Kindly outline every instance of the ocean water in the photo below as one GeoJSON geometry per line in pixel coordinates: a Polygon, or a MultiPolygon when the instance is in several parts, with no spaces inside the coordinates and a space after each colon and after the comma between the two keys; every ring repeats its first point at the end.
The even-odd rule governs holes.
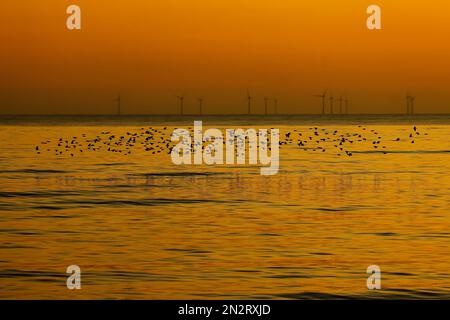
{"type": "Polygon", "coordinates": [[[446,298],[450,295],[450,117],[432,116],[410,118],[397,116],[324,118],[304,117],[203,117],[204,127],[231,128],[279,128],[283,140],[290,131],[293,142],[280,146],[280,169],[278,175],[261,177],[259,167],[250,165],[178,166],[172,164],[167,148],[146,150],[147,142],[167,139],[174,128],[192,128],[194,117],[179,119],[168,117],[0,117],[0,299],[83,299],[87,298],[198,299],[446,298]],[[79,265],[82,272],[82,290],[68,290],[66,268],[70,265],[79,265]],[[366,268],[378,264],[382,273],[382,290],[368,291],[366,268]],[[148,130],[155,130],[148,141],[148,130]],[[302,147],[297,144],[299,140],[306,141],[302,147]],[[122,142],[134,137],[136,141],[122,142]],[[339,145],[342,136],[347,140],[339,145]]]}

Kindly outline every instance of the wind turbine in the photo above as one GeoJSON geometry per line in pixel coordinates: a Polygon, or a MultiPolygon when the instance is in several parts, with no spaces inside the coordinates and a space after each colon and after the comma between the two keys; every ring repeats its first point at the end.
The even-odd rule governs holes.
{"type": "Polygon", "coordinates": [[[343,108],[342,109],[343,105],[343,99],[341,95],[338,101],[339,101],[339,114],[342,114],[343,108]]]}
{"type": "Polygon", "coordinates": [[[182,96],[177,96],[178,100],[179,98],[180,104],[180,114],[183,115],[184,113],[184,97],[185,99],[184,95],[180,95],[182,96]]]}
{"type": "Polygon", "coordinates": [[[409,115],[410,113],[410,96],[408,92],[406,94],[406,114],[409,115]]]}
{"type": "Polygon", "coordinates": [[[117,102],[117,115],[121,115],[121,99],[120,92],[117,97],[114,101],[117,102]]]}
{"type": "Polygon", "coordinates": [[[266,97],[264,97],[265,114],[267,117],[268,113],[268,103],[269,99],[266,97]]]}
{"type": "Polygon", "coordinates": [[[278,99],[276,98],[274,98],[274,112],[277,116],[278,112],[278,99]]]}
{"type": "Polygon", "coordinates": [[[411,96],[409,92],[407,92],[406,97],[406,114],[408,115],[412,115],[413,113],[413,102],[414,98],[411,96]]]}
{"type": "Polygon", "coordinates": [[[203,99],[204,99],[203,97],[199,97],[198,99],[199,105],[199,114],[202,115],[203,99]]]}
{"type": "Polygon", "coordinates": [[[248,109],[247,114],[250,115],[251,113],[251,102],[252,98],[248,89],[247,90],[247,95],[248,105],[248,109]]]}
{"type": "Polygon", "coordinates": [[[326,96],[328,89],[326,89],[323,93],[318,95],[314,95],[314,96],[322,99],[322,115],[325,115],[326,103],[326,96]]]}
{"type": "Polygon", "coordinates": [[[333,104],[334,98],[332,94],[331,93],[329,98],[330,102],[330,113],[332,116],[334,112],[333,111],[333,104]]]}
{"type": "Polygon", "coordinates": [[[411,96],[410,97],[410,114],[413,115],[414,115],[414,107],[415,97],[411,96]]]}

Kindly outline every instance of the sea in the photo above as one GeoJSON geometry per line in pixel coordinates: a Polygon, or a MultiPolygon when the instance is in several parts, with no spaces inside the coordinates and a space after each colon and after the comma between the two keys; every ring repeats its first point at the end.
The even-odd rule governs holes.
{"type": "Polygon", "coordinates": [[[450,299],[450,115],[373,115],[297,116],[0,116],[0,299],[397,299],[450,299]],[[278,174],[267,176],[260,175],[260,165],[173,165],[167,142],[175,128],[192,129],[195,120],[202,120],[204,128],[278,128],[280,133],[280,165],[278,174]],[[77,265],[81,271],[81,290],[69,290],[67,267],[77,265]],[[379,290],[369,290],[367,284],[371,279],[370,266],[378,266],[381,277],[379,290]]]}

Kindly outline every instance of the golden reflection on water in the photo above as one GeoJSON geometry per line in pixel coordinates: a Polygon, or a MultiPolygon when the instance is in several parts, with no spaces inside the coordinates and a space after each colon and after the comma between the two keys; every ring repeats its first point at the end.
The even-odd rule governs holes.
{"type": "MultiPolygon", "coordinates": [[[[294,145],[281,148],[280,173],[274,176],[260,176],[258,167],[194,166],[177,167],[173,165],[168,154],[151,155],[137,148],[133,155],[113,154],[101,150],[71,157],[48,153],[36,154],[34,147],[42,141],[81,135],[94,136],[105,130],[119,134],[135,130],[140,126],[13,126],[0,125],[0,287],[0,298],[141,298],[158,299],[225,298],[446,297],[450,296],[449,226],[450,184],[447,173],[450,168],[450,125],[419,122],[418,128],[423,134],[412,145],[407,138],[413,127],[408,124],[370,124],[365,127],[380,132],[387,150],[395,153],[363,153],[373,149],[370,142],[354,143],[352,157],[337,156],[335,152],[317,152],[300,150],[294,145]],[[80,265],[82,272],[82,290],[71,291],[66,288],[66,267],[73,264],[80,265]],[[382,290],[377,293],[366,289],[367,266],[380,265],[382,272],[382,290]],[[399,136],[403,137],[401,142],[392,141],[399,136]]],[[[341,124],[322,124],[317,127],[353,132],[360,130],[357,125],[341,124]]],[[[306,133],[310,125],[284,125],[277,125],[283,133],[295,129],[306,133]]],[[[237,126],[224,124],[224,128],[237,126]]]]}

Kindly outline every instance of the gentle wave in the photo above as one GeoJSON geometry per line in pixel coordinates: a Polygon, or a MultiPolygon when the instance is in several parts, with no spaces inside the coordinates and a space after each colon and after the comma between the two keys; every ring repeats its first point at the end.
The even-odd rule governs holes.
{"type": "Polygon", "coordinates": [[[19,170],[2,170],[0,173],[15,173],[34,174],[48,174],[65,173],[69,173],[69,171],[60,170],[48,169],[21,169],[19,170]]]}
{"type": "Polygon", "coordinates": [[[450,153],[450,150],[383,150],[369,150],[359,151],[355,150],[357,151],[352,151],[352,153],[357,154],[445,154],[450,153]]]}
{"type": "Polygon", "coordinates": [[[43,204],[32,204],[26,205],[14,203],[12,204],[6,203],[0,204],[0,208],[7,211],[12,211],[39,210],[62,210],[76,208],[95,208],[100,206],[107,207],[148,207],[170,205],[168,206],[179,205],[212,204],[225,205],[257,202],[258,203],[264,203],[264,201],[229,200],[207,199],[180,199],[160,198],[158,199],[123,200],[113,199],[108,200],[102,199],[91,199],[87,200],[79,199],[72,199],[69,201],[55,201],[48,200],[43,204]]]}
{"type": "Polygon", "coordinates": [[[198,176],[200,177],[205,176],[222,175],[226,173],[218,172],[160,172],[158,173],[135,173],[127,175],[129,176],[152,177],[185,177],[198,176]]]}
{"type": "Polygon", "coordinates": [[[65,191],[51,192],[47,191],[43,192],[36,191],[38,192],[0,192],[0,198],[14,198],[21,197],[38,198],[57,197],[78,196],[82,195],[82,193],[77,191],[65,191]]]}
{"type": "Polygon", "coordinates": [[[273,296],[276,298],[302,300],[345,300],[349,299],[356,300],[379,299],[450,299],[450,292],[438,292],[423,290],[392,289],[385,289],[380,292],[373,292],[365,294],[331,294],[319,292],[305,292],[293,293],[277,294],[273,296]]]}

